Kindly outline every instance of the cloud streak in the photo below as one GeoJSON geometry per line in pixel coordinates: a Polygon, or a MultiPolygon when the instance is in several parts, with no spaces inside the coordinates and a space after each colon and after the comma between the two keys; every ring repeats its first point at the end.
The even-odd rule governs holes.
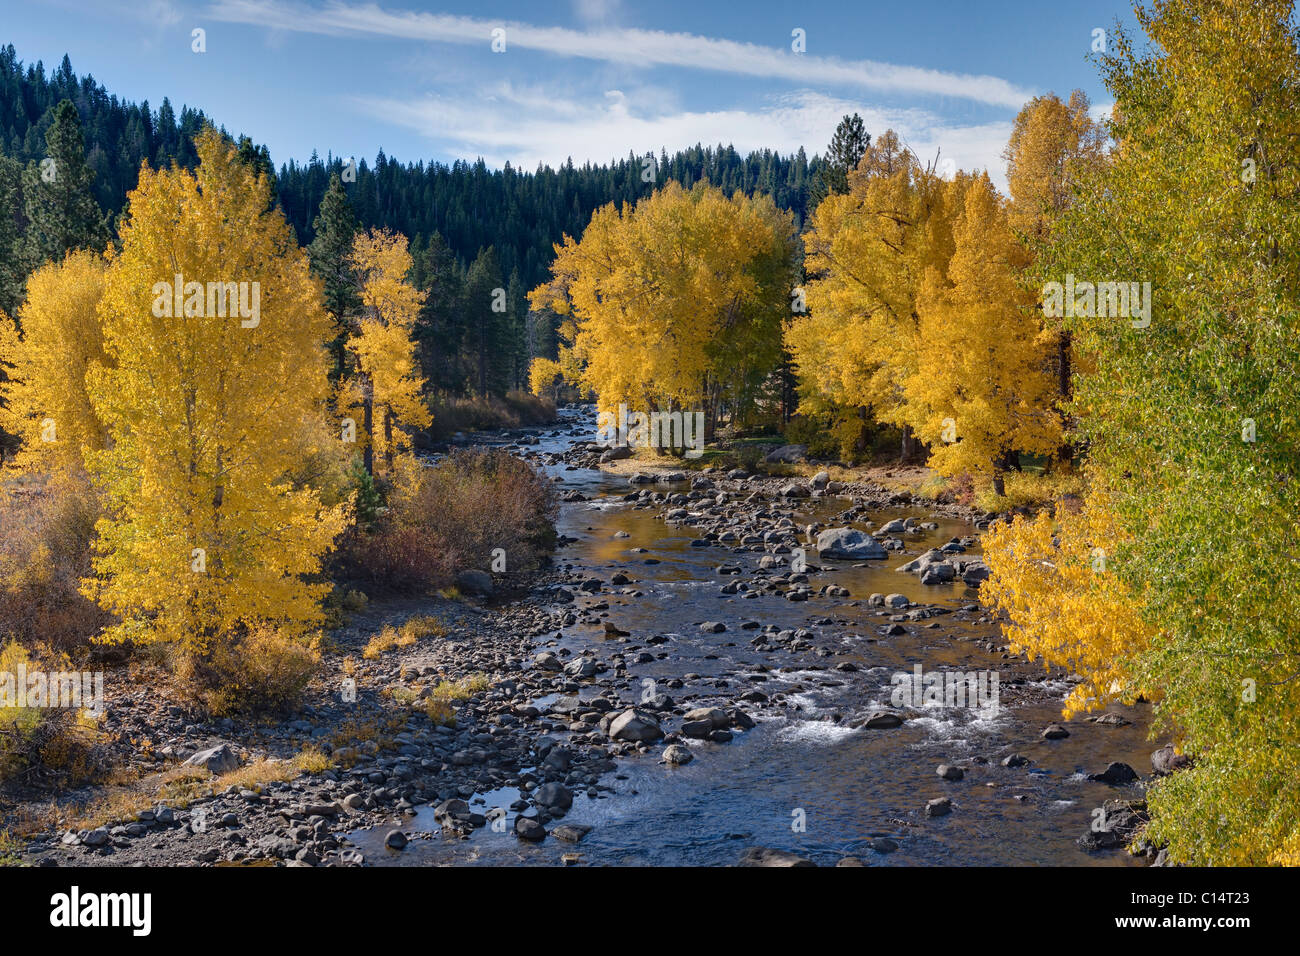
{"type": "Polygon", "coordinates": [[[356,96],[351,101],[359,110],[420,134],[455,154],[481,156],[493,167],[509,161],[518,168],[532,169],[543,163],[555,167],[571,156],[576,163],[601,163],[665,149],[671,152],[694,143],[734,145],[741,153],[764,148],[791,155],[805,143],[819,141],[845,113],[859,112],[873,132],[893,128],[924,162],[951,157],[960,169],[987,169],[996,186],[1006,189],[1000,154],[1010,134],[1010,121],[971,125],[947,125],[928,111],[915,109],[881,110],[807,90],[783,96],[759,110],[732,109],[645,114],[638,110],[639,94],[610,90],[597,102],[583,103],[550,95],[539,89],[500,84],[477,101],[432,96],[419,100],[356,96]]]}
{"type": "Polygon", "coordinates": [[[962,74],[867,60],[853,60],[798,54],[782,49],[686,33],[602,27],[586,31],[469,17],[382,8],[378,5],[335,2],[314,6],[282,0],[217,0],[206,12],[212,19],[285,31],[334,36],[358,36],[482,46],[487,50],[494,29],[504,28],[507,49],[525,49],[564,57],[601,61],[628,67],[674,67],[790,81],[802,85],[823,85],[905,94],[953,97],[1016,110],[1035,93],[994,76],[962,74]]]}

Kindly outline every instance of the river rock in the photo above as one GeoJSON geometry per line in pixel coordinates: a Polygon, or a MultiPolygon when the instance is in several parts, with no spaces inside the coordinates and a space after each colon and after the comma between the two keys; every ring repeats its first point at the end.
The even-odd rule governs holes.
{"type": "Polygon", "coordinates": [[[555,782],[550,782],[543,785],[536,790],[534,797],[538,804],[551,811],[559,810],[566,811],[572,806],[573,798],[571,791],[561,783],[555,782]]]}
{"type": "Polygon", "coordinates": [[[814,862],[787,851],[758,847],[752,847],[746,850],[737,865],[747,867],[811,867],[815,866],[814,862]]]}
{"type": "Polygon", "coordinates": [[[1088,779],[1114,785],[1120,785],[1130,783],[1138,779],[1138,775],[1132,767],[1122,762],[1111,762],[1104,772],[1088,774],[1088,779]]]}
{"type": "Polygon", "coordinates": [[[490,596],[493,592],[494,587],[491,575],[484,571],[470,568],[461,570],[457,573],[455,579],[456,586],[461,592],[472,595],[485,596],[490,596]]]}
{"type": "Polygon", "coordinates": [[[529,842],[541,842],[548,833],[537,820],[522,815],[515,818],[515,833],[519,838],[529,842]]]}
{"type": "Polygon", "coordinates": [[[683,765],[692,761],[694,756],[690,749],[679,744],[672,744],[665,749],[660,762],[675,766],[683,765]]]}
{"type": "Polygon", "coordinates": [[[663,732],[654,716],[646,711],[635,708],[629,708],[612,720],[609,726],[609,738],[634,742],[646,742],[663,738],[663,732]]]}
{"type": "Polygon", "coordinates": [[[385,846],[391,849],[397,850],[401,850],[405,848],[409,841],[405,834],[398,830],[394,830],[389,832],[385,838],[385,846]]]}
{"type": "Polygon", "coordinates": [[[928,801],[925,807],[925,815],[928,817],[937,817],[947,815],[951,812],[952,806],[950,798],[944,797],[933,799],[928,801]]]}
{"type": "Polygon", "coordinates": [[[550,834],[557,839],[569,843],[578,843],[592,830],[591,826],[569,823],[565,823],[555,827],[550,834]]]}
{"type": "Polygon", "coordinates": [[[198,752],[185,761],[186,766],[200,766],[215,774],[227,773],[236,769],[241,765],[239,759],[226,743],[219,746],[198,752]]]}
{"type": "Polygon", "coordinates": [[[1063,739],[1070,736],[1069,732],[1059,724],[1054,723],[1048,725],[1041,733],[1041,738],[1050,740],[1063,739]]]}
{"type": "Polygon", "coordinates": [[[953,781],[961,781],[964,777],[964,770],[956,766],[944,764],[939,764],[936,771],[939,776],[946,780],[953,781]]]}
{"type": "Polygon", "coordinates": [[[605,463],[633,458],[633,450],[628,446],[618,446],[607,450],[602,453],[599,458],[600,463],[605,463]]]}
{"type": "Polygon", "coordinates": [[[904,723],[901,716],[895,713],[886,711],[875,711],[851,726],[868,729],[890,729],[898,727],[904,723]]]}
{"type": "Polygon", "coordinates": [[[936,561],[926,566],[920,576],[920,583],[924,585],[932,585],[945,584],[954,580],[956,576],[955,569],[949,563],[936,561]]]}
{"type": "Polygon", "coordinates": [[[1158,776],[1164,776],[1185,768],[1191,765],[1191,760],[1185,755],[1176,753],[1172,744],[1168,744],[1151,754],[1151,761],[1154,774],[1158,776]]]}
{"type": "Polygon", "coordinates": [[[873,536],[864,532],[846,527],[823,530],[817,535],[816,547],[821,557],[854,560],[880,560],[887,558],[887,552],[873,536]]]}

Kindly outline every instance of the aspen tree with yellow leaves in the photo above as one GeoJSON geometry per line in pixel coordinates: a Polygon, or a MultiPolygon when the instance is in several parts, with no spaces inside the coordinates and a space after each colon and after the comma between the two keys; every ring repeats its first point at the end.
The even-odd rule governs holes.
{"type": "Polygon", "coordinates": [[[1300,408],[1297,404],[1300,329],[1300,143],[1294,133],[1300,102],[1300,47],[1291,4],[1277,0],[1160,0],[1136,12],[1146,43],[1117,30],[1099,64],[1116,106],[1107,128],[1115,144],[1108,161],[1085,175],[1041,254],[1037,269],[1045,278],[1150,283],[1152,299],[1142,321],[1086,308],[1067,319],[1079,361],[1072,405],[1091,471],[1083,512],[1106,516],[1105,527],[1077,534],[1062,520],[1060,553],[1049,545],[1045,527],[1018,522],[989,540],[987,596],[1008,613],[1021,643],[1049,660],[1074,660],[1089,689],[1071,702],[1095,707],[1107,700],[1112,683],[1156,694],[1154,729],[1190,757],[1190,766],[1154,781],[1147,792],[1152,818],[1145,839],[1166,847],[1171,862],[1198,865],[1296,863],[1300,858],[1300,629],[1300,576],[1294,572],[1300,549],[1300,408]],[[1104,576],[1091,578],[1078,568],[1084,545],[1106,551],[1104,576]],[[1047,574],[1031,566],[1040,558],[1058,566],[1047,574]]]}
{"type": "Polygon", "coordinates": [[[769,197],[724,196],[720,189],[700,183],[689,191],[671,182],[634,206],[606,206],[595,212],[580,241],[567,236],[557,248],[552,281],[529,293],[534,308],[549,308],[572,321],[572,347],[560,362],[576,366],[571,382],[596,391],[601,409],[613,409],[621,403],[641,410],[703,410],[710,433],[724,411],[736,420],[744,418],[780,358],[782,318],[789,314],[794,277],[794,239],[791,215],[778,210],[769,197]]]}
{"type": "Polygon", "coordinates": [[[410,450],[409,429],[426,427],[433,421],[423,398],[425,383],[417,363],[412,333],[425,296],[408,281],[412,263],[406,238],[388,230],[372,230],[355,236],[350,261],[358,280],[363,311],[358,318],[356,334],[347,339],[347,347],[358,360],[353,403],[366,409],[366,470],[374,475],[373,452],[378,451],[390,479],[394,471],[396,454],[410,450]]]}
{"type": "Polygon", "coordinates": [[[331,331],[320,301],[320,288],[281,213],[272,206],[268,177],[238,160],[235,147],[210,127],[197,137],[198,169],[142,170],[121,227],[120,248],[110,256],[100,313],[106,362],[92,365],[87,377],[92,410],[109,430],[109,448],[90,454],[89,466],[106,494],[107,514],[99,523],[94,575],[85,591],[122,618],[105,639],[177,642],[197,659],[267,624],[289,635],[303,635],[321,623],[320,601],[328,585],[308,582],[348,518],[344,507],[324,508],[316,491],[289,478],[308,453],[303,435],[317,433],[328,394],[325,342],[331,331]]]}
{"type": "Polygon", "coordinates": [[[891,129],[873,141],[856,170],[848,173],[849,193],[829,196],[815,210],[804,238],[807,313],[793,316],[784,338],[798,373],[802,398],[813,408],[861,408],[862,416],[904,428],[905,453],[911,453],[911,421],[902,383],[915,372],[919,326],[918,301],[929,269],[944,270],[952,253],[952,219],[967,176],[947,183],[904,148],[891,129]]]}
{"type": "Polygon", "coordinates": [[[7,366],[7,381],[0,381],[0,427],[21,437],[23,444],[14,464],[27,470],[82,471],[86,452],[104,448],[107,430],[92,406],[85,381],[88,368],[106,362],[98,312],[105,285],[106,263],[100,255],[87,251],[70,252],[63,261],[49,263],[36,270],[27,281],[27,298],[19,313],[22,335],[7,316],[0,316],[0,351],[7,366]]]}
{"type": "MultiPolygon", "coordinates": [[[[1009,142],[1004,152],[1010,196],[1009,217],[1011,228],[1023,238],[1029,251],[1036,253],[1051,243],[1055,225],[1074,202],[1077,188],[1106,161],[1104,127],[1091,117],[1089,100],[1083,92],[1075,89],[1067,103],[1053,94],[1035,97],[1022,108],[1014,122],[1009,142]]],[[[1048,322],[1043,333],[1053,340],[1059,411],[1063,424],[1067,421],[1067,405],[1072,395],[1073,357],[1070,331],[1061,321],[1048,322]]],[[[1064,442],[1057,451],[1059,461],[1067,463],[1075,456],[1072,446],[1064,442]]]]}
{"type": "Polygon", "coordinates": [[[913,371],[903,383],[905,417],[913,423],[918,436],[931,447],[930,466],[948,477],[968,473],[980,482],[991,483],[994,494],[1004,496],[1003,477],[1020,452],[1048,454],[1060,444],[1060,426],[1051,409],[1053,382],[1046,370],[1046,351],[1038,334],[1042,325],[1033,298],[1018,285],[1028,257],[1008,227],[1006,207],[985,173],[967,183],[953,232],[955,248],[944,275],[931,267],[918,300],[913,371]]]}

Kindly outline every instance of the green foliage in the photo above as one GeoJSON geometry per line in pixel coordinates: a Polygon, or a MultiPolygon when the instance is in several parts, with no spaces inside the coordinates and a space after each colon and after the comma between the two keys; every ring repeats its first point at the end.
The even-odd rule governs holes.
{"type": "Polygon", "coordinates": [[[1137,15],[1151,46],[1141,47],[1120,31],[1100,65],[1116,105],[1110,131],[1118,144],[1109,166],[1084,178],[1042,267],[1045,279],[1150,281],[1155,299],[1149,326],[1135,328],[1127,318],[1077,318],[1070,326],[1091,368],[1076,378],[1074,406],[1092,458],[1111,484],[1118,524],[1130,541],[1107,561],[1107,570],[1142,598],[1142,614],[1154,636],[1139,665],[1138,683],[1161,690],[1156,719],[1196,759],[1194,768],[1157,783],[1150,794],[1153,839],[1168,840],[1173,860],[1196,864],[1296,862],[1300,848],[1300,788],[1295,740],[1300,733],[1299,631],[1300,476],[1300,254],[1300,146],[1294,132],[1300,110],[1300,53],[1291,4],[1274,0],[1161,0],[1137,15]]]}

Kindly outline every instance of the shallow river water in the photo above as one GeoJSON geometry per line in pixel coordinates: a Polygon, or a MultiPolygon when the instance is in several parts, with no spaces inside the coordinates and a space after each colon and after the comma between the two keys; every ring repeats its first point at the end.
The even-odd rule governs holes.
{"type": "MultiPolygon", "coordinates": [[[[908,543],[909,553],[860,568],[834,561],[838,569],[811,576],[814,589],[828,582],[848,588],[851,598],[814,597],[798,604],[776,595],[721,595],[720,563],[754,567],[760,554],[691,546],[693,529],[673,526],[620,500],[629,488],[625,478],[559,466],[547,471],[593,500],[563,504],[558,531],[578,541],[561,549],[558,560],[604,579],[622,570],[642,594],[578,594],[577,605],[608,602],[608,618],[661,660],[628,666],[632,679],[623,699],[633,704],[646,678],[658,682],[693,674],[686,687],[730,704],[746,690],[786,694],[791,706],[724,744],[690,741],[696,759],[680,768],[659,764],[660,746],[643,756],[619,759],[617,772],[602,779],[617,791],[594,799],[579,790],[564,821],[592,826],[590,834],[576,846],[550,838],[536,846],[485,826],[466,839],[441,836],[428,806],[400,824],[406,832],[431,831],[435,838],[414,841],[400,854],[383,848],[384,827],[352,834],[369,863],[381,865],[502,864],[558,865],[566,852],[591,865],[732,865],[751,845],[790,850],[825,866],[851,855],[870,865],[1135,865],[1123,851],[1085,852],[1074,844],[1105,798],[1141,796],[1140,786],[1114,787],[1085,778],[1117,760],[1149,773],[1146,708],[1110,708],[1133,722],[1121,727],[1072,720],[1066,740],[1043,740],[1042,728],[1061,719],[1059,699],[1069,686],[1038,666],[1008,659],[959,636],[1005,642],[994,625],[976,623],[977,612],[905,624],[907,635],[881,637],[884,620],[864,599],[873,592],[901,592],[913,601],[959,608],[975,604],[975,592],[964,585],[928,586],[894,569],[921,551],[974,532],[970,524],[901,508],[871,516],[878,523],[913,514],[940,527],[908,543]],[[927,671],[997,671],[1002,691],[997,716],[976,710],[940,707],[893,730],[849,729],[848,720],[890,704],[891,676],[919,664],[927,671]],[[749,645],[758,631],[741,629],[745,621],[813,630],[838,646],[835,658],[816,658],[810,651],[763,653],[749,645]],[[950,796],[953,813],[932,819],[922,814],[927,799],[950,796]],[[964,765],[965,779],[949,782],[935,774],[940,762],[964,765]],[[867,844],[879,836],[897,841],[898,851],[878,854],[867,844]],[[1013,752],[1032,758],[1029,767],[1003,768],[999,760],[1013,752]],[[725,621],[723,633],[701,633],[702,621],[725,621]],[[662,647],[645,646],[645,637],[674,634],[662,647]],[[839,661],[850,661],[857,671],[832,670],[839,661]]],[[[564,629],[561,645],[576,653],[606,639],[601,626],[581,625],[564,629]]],[[[850,504],[844,499],[802,501],[804,522],[832,516],[850,504]]],[[[469,800],[479,812],[514,802],[520,795],[513,788],[469,800]]],[[[559,451],[573,438],[545,433],[538,451],[559,451]]]]}

